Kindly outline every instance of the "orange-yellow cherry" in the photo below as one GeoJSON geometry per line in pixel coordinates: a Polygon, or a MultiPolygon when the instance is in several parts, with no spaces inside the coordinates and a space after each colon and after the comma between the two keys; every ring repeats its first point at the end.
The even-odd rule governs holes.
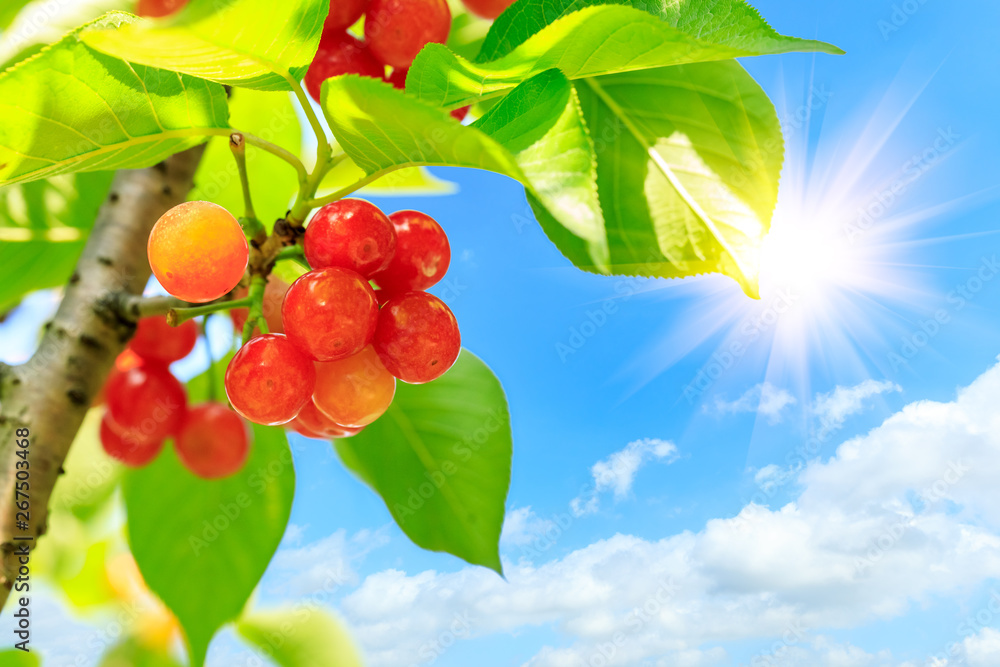
{"type": "Polygon", "coordinates": [[[176,206],[161,217],[150,234],[147,249],[150,265],[156,278],[167,292],[182,300],[195,303],[209,302],[224,296],[239,284],[247,267],[249,252],[248,243],[239,222],[225,209],[211,202],[195,201],[176,206]]]}
{"type": "Polygon", "coordinates": [[[363,427],[373,422],[385,412],[391,404],[395,393],[396,381],[383,364],[370,344],[355,355],[337,361],[316,363],[316,382],[313,400],[319,411],[338,425],[355,428],[363,427]]]}

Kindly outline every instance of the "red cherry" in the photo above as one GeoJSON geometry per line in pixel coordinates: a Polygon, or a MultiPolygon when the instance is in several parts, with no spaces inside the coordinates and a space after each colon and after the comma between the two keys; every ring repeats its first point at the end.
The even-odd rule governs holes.
{"type": "Polygon", "coordinates": [[[437,283],[447,273],[451,256],[449,243],[445,232],[433,218],[417,211],[406,210],[393,213],[389,217],[395,228],[397,240],[396,251],[387,268],[371,276],[379,287],[390,293],[399,293],[416,290],[425,290],[437,283]]]}
{"type": "Polygon", "coordinates": [[[225,209],[211,202],[195,201],[178,205],[163,215],[156,223],[149,237],[147,246],[148,258],[154,275],[167,292],[182,300],[198,303],[212,301],[225,295],[240,283],[248,263],[249,247],[240,223],[225,209]]]}
{"type": "Polygon", "coordinates": [[[186,392],[183,386],[170,372],[165,365],[147,362],[123,371],[114,371],[106,384],[107,417],[116,434],[130,442],[152,443],[160,441],[176,433],[183,419],[187,406],[186,392]]]}
{"type": "Polygon", "coordinates": [[[297,416],[297,418],[286,424],[287,428],[307,438],[314,439],[325,440],[326,438],[323,434],[313,431],[304,425],[297,416]]]}
{"type": "Polygon", "coordinates": [[[187,415],[175,443],[177,454],[184,466],[194,474],[205,479],[216,479],[226,477],[239,471],[247,459],[250,445],[247,427],[239,415],[222,404],[211,402],[192,408],[187,415]]]}
{"type": "Polygon", "coordinates": [[[476,15],[488,19],[495,19],[512,4],[514,0],[462,0],[463,5],[471,12],[476,15]]]}
{"type": "Polygon", "coordinates": [[[366,201],[358,199],[343,199],[324,206],[313,218],[305,233],[304,250],[307,261],[312,268],[319,269],[334,266],[349,269],[367,278],[373,273],[387,267],[395,251],[396,236],[393,224],[379,208],[366,201]]]}
{"type": "Polygon", "coordinates": [[[136,15],[143,17],[154,18],[161,18],[180,11],[188,4],[189,0],[139,0],[136,10],[136,15]]]}
{"type": "Polygon", "coordinates": [[[332,77],[347,74],[355,74],[382,79],[385,67],[375,59],[366,45],[346,32],[332,32],[324,34],[317,52],[305,76],[304,80],[309,93],[317,102],[321,102],[321,89],[323,82],[332,77]]]}
{"type": "Polygon", "coordinates": [[[141,365],[144,361],[128,347],[116,357],[114,365],[105,382],[98,394],[94,399],[91,407],[97,407],[106,403],[106,392],[108,384],[113,376],[134,367],[141,365]]]}
{"type": "Polygon", "coordinates": [[[108,455],[129,466],[138,467],[146,465],[156,458],[163,447],[164,440],[145,441],[128,435],[123,436],[118,433],[108,414],[104,415],[100,427],[100,439],[103,448],[108,455]]]}
{"type": "Polygon", "coordinates": [[[426,292],[409,292],[390,299],[380,312],[378,325],[373,345],[385,367],[396,377],[407,383],[418,384],[429,382],[441,376],[454,364],[461,350],[460,332],[455,316],[443,301],[426,292]]]}
{"type": "Polygon", "coordinates": [[[427,44],[433,42],[445,44],[451,28],[451,13],[446,0],[372,0],[365,19],[365,36],[375,57],[384,64],[399,68],[408,68],[422,48],[427,44]]]}
{"type": "Polygon", "coordinates": [[[371,341],[377,321],[378,307],[374,292],[366,280],[353,271],[337,267],[330,267],[308,272],[295,281],[286,294],[282,309],[282,316],[286,334],[291,342],[312,358],[319,361],[332,361],[356,354],[371,341]]]}
{"type": "MultiPolygon", "coordinates": [[[[284,280],[272,273],[268,278],[263,297],[263,314],[270,333],[284,333],[281,317],[281,307],[289,286],[284,280]]],[[[248,308],[237,308],[230,311],[230,315],[236,332],[241,333],[249,313],[248,308]]],[[[240,287],[234,293],[234,298],[240,299],[248,296],[248,288],[240,287]]]]}
{"type": "Polygon", "coordinates": [[[324,32],[330,31],[345,30],[358,21],[365,12],[369,4],[369,0],[331,0],[329,13],[324,26],[324,32]]]}
{"type": "Polygon", "coordinates": [[[358,428],[370,424],[383,414],[391,404],[395,393],[395,379],[384,366],[371,346],[367,346],[359,353],[345,359],[316,365],[317,377],[316,388],[313,399],[319,411],[337,424],[358,428]]]}
{"type": "Polygon", "coordinates": [[[253,338],[237,352],[228,366],[225,377],[226,392],[233,407],[240,415],[253,422],[265,425],[275,425],[287,423],[294,418],[310,398],[315,387],[315,369],[313,363],[282,334],[269,334],[253,338]]]}
{"type": "Polygon", "coordinates": [[[379,288],[375,290],[376,299],[380,309],[384,306],[393,295],[385,290],[379,288]]]}
{"type": "Polygon", "coordinates": [[[176,327],[172,327],[168,324],[165,316],[143,318],[139,321],[135,335],[128,347],[137,355],[144,359],[168,364],[186,357],[193,349],[196,343],[198,335],[198,328],[194,321],[189,320],[176,327]]]}
{"type": "Polygon", "coordinates": [[[336,423],[320,411],[316,406],[315,401],[310,400],[295,419],[289,425],[299,433],[307,437],[323,439],[330,439],[350,437],[360,432],[361,428],[349,428],[336,423]]]}

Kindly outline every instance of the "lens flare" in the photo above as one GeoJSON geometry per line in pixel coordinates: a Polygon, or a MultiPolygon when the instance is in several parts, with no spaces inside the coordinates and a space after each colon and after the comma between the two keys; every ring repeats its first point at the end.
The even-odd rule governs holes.
{"type": "Polygon", "coordinates": [[[969,194],[943,201],[933,193],[943,167],[961,153],[961,139],[948,128],[931,127],[922,133],[911,131],[905,140],[894,136],[930,79],[913,84],[903,75],[872,105],[849,100],[857,115],[839,119],[835,128],[816,126],[816,105],[827,105],[828,95],[818,103],[811,88],[804,103],[777,99],[785,136],[785,160],[777,206],[760,252],[760,300],[747,299],[732,281],[715,275],[679,281],[653,281],[646,287],[648,298],[669,299],[678,313],[648,346],[641,349],[614,379],[624,384],[627,397],[669,371],[674,381],[692,354],[709,359],[680,386],[675,401],[709,406],[716,395],[743,391],[751,384],[766,380],[793,390],[807,405],[811,390],[810,373],[822,371],[825,381],[889,376],[892,347],[942,295],[931,286],[930,271],[907,255],[915,245],[948,241],[949,237],[929,239],[926,230],[958,212],[996,199],[995,191],[969,194]]]}

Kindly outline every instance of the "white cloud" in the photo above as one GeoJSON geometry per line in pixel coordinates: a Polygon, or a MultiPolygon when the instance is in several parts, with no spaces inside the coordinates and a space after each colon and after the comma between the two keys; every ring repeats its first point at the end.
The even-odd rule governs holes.
{"type": "Polygon", "coordinates": [[[813,409],[820,422],[821,428],[828,432],[840,429],[848,418],[862,411],[865,407],[865,401],[874,396],[890,392],[902,392],[902,387],[890,381],[879,381],[868,379],[857,385],[850,387],[837,386],[833,391],[825,394],[819,394],[814,398],[813,409]]]}
{"type": "Polygon", "coordinates": [[[765,382],[751,388],[734,401],[726,401],[720,397],[715,398],[715,409],[720,414],[756,413],[765,417],[769,423],[774,424],[779,423],[782,419],[782,414],[785,408],[796,403],[796,399],[785,389],[780,389],[769,383],[765,382]]]}
{"type": "Polygon", "coordinates": [[[677,459],[678,453],[676,446],[672,442],[648,438],[631,442],[625,448],[594,464],[591,469],[594,485],[591,489],[572,500],[570,504],[573,514],[577,517],[596,512],[599,508],[599,497],[601,493],[612,491],[616,500],[624,499],[630,491],[636,475],[640,468],[648,462],[655,460],[671,463],[677,459]]]}
{"type": "Polygon", "coordinates": [[[531,543],[555,529],[557,525],[552,520],[539,517],[529,507],[511,508],[506,513],[501,536],[501,542],[508,545],[523,546],[531,543]]]}
{"type": "MultiPolygon", "coordinates": [[[[270,567],[275,575],[267,578],[264,583],[281,582],[275,585],[283,595],[302,596],[309,595],[322,591],[329,593],[346,586],[356,586],[360,578],[353,565],[373,550],[388,543],[389,538],[386,528],[374,531],[362,530],[349,537],[344,530],[340,530],[327,537],[300,547],[279,549],[270,567]]],[[[286,542],[289,531],[295,539],[297,530],[286,531],[286,542]]]]}
{"type": "MultiPolygon", "coordinates": [[[[810,463],[797,477],[803,491],[796,501],[776,509],[749,504],[735,517],[710,520],[699,533],[685,532],[654,541],[618,534],[538,565],[527,559],[505,564],[507,581],[479,567],[449,573],[385,571],[366,577],[359,587],[344,598],[342,607],[368,651],[372,666],[419,664],[442,637],[465,638],[550,625],[565,638],[556,646],[542,648],[526,664],[532,667],[587,665],[598,655],[604,665],[730,665],[723,643],[778,638],[786,645],[777,666],[872,667],[903,666],[886,653],[869,654],[856,647],[828,642],[819,635],[824,629],[854,627],[873,620],[897,617],[919,604],[946,596],[962,598],[1000,575],[1000,511],[996,481],[1000,476],[1000,412],[994,406],[1000,391],[1000,365],[986,372],[949,403],[914,402],[869,433],[842,444],[830,461],[810,463]]],[[[1000,635],[984,631],[970,639],[957,632],[951,643],[967,653],[970,665],[995,665],[1000,635]]],[[[623,465],[624,474],[605,477],[597,471],[614,468],[609,459],[594,473],[604,489],[629,489],[636,467],[623,465]]]]}
{"type": "Polygon", "coordinates": [[[297,524],[289,523],[286,528],[281,544],[282,547],[292,547],[301,544],[306,530],[309,526],[302,526],[297,524]]]}
{"type": "Polygon", "coordinates": [[[970,667],[995,667],[1000,664],[1000,631],[988,627],[982,629],[980,633],[966,638],[963,643],[966,661],[970,667]]]}

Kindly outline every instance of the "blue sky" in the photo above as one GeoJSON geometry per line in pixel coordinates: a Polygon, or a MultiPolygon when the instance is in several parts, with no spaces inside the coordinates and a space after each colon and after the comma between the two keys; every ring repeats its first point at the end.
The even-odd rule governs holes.
{"type": "MultiPolygon", "coordinates": [[[[1000,296],[998,154],[995,28],[1000,12],[995,2],[831,0],[759,0],[755,5],[781,33],[825,39],[846,49],[846,57],[792,55],[745,60],[744,64],[776,102],[789,145],[774,236],[808,253],[798,264],[781,255],[760,302],[750,302],[728,278],[708,277],[685,281],[634,281],[583,274],[569,266],[536,225],[521,225],[526,206],[520,186],[494,174],[444,169],[435,172],[461,189],[454,197],[376,199],[387,211],[415,207],[437,218],[449,232],[454,257],[444,295],[461,322],[464,344],[490,365],[506,387],[516,445],[503,548],[507,581],[444,554],[423,552],[408,542],[377,497],[340,466],[328,445],[295,439],[298,487],[289,533],[259,590],[263,603],[293,602],[312,595],[330,570],[342,581],[330,605],[350,624],[373,665],[508,666],[675,665],[986,666],[1000,660],[1000,555],[1000,437],[998,431],[1000,296]],[[728,359],[733,341],[746,351],[728,359]],[[878,211],[868,224],[858,210],[878,211]],[[933,657],[953,647],[948,663],[933,657]]],[[[209,656],[212,665],[244,664],[245,648],[224,637],[209,656]]]]}

